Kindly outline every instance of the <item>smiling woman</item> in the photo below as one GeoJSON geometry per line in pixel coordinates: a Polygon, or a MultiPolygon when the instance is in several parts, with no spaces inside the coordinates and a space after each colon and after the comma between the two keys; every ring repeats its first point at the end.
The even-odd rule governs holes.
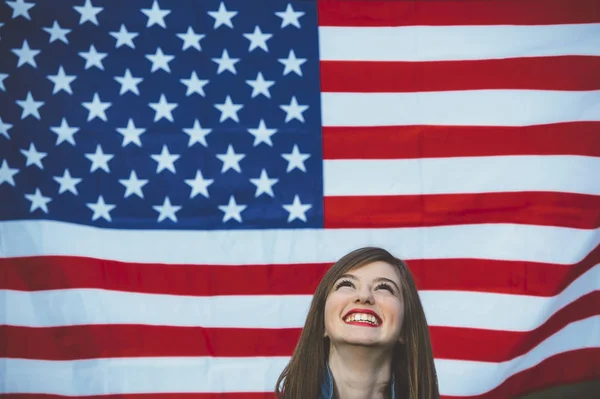
{"type": "Polygon", "coordinates": [[[381,248],[366,247],[356,250],[344,256],[326,273],[315,292],[301,336],[290,362],[280,375],[276,385],[276,396],[281,399],[303,399],[307,398],[328,399],[364,398],[375,399],[439,399],[439,393],[428,328],[423,309],[412,277],[406,263],[381,248]]]}

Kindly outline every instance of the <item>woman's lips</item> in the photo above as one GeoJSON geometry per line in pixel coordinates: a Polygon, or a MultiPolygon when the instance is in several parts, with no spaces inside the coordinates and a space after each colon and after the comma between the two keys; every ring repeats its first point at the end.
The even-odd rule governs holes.
{"type": "Polygon", "coordinates": [[[346,324],[374,327],[379,327],[382,323],[381,319],[377,313],[371,310],[367,309],[352,309],[346,313],[343,319],[346,324]]]}

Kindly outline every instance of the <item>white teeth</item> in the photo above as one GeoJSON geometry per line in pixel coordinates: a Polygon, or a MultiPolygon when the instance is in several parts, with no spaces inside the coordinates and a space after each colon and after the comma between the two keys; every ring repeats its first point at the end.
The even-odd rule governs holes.
{"type": "Polygon", "coordinates": [[[379,324],[376,317],[372,315],[368,314],[358,313],[353,313],[345,318],[345,321],[348,322],[356,321],[361,322],[366,322],[373,325],[377,325],[379,324]]]}

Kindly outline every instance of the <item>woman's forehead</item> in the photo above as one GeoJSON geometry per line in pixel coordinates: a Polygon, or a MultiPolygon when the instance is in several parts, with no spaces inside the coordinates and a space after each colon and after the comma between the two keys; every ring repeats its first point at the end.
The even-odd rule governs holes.
{"type": "Polygon", "coordinates": [[[375,279],[380,277],[387,278],[394,281],[400,282],[400,274],[397,267],[393,266],[386,262],[380,261],[369,263],[346,271],[343,275],[350,275],[356,278],[361,279],[375,279]]]}

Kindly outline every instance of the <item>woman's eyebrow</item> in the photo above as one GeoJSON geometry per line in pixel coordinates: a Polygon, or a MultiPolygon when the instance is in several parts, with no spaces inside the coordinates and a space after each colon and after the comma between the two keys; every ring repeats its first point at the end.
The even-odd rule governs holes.
{"type": "Polygon", "coordinates": [[[376,282],[388,282],[394,285],[397,290],[400,291],[400,289],[398,285],[393,280],[383,277],[379,277],[374,280],[376,282]]]}
{"type": "MultiPolygon", "coordinates": [[[[394,281],[388,278],[383,277],[379,277],[375,279],[374,278],[374,282],[388,282],[392,284],[393,284],[397,291],[401,291],[397,283],[394,281]]],[[[344,274],[339,277],[338,280],[345,278],[355,280],[357,280],[356,276],[355,276],[351,274],[344,274]]]]}

